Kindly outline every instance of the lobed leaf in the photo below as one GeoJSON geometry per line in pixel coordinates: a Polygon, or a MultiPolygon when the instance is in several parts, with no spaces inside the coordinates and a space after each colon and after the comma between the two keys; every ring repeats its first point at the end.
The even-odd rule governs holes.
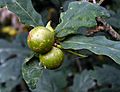
{"type": "Polygon", "coordinates": [[[43,69],[43,68],[40,64],[37,58],[33,56],[32,56],[30,57],[29,57],[23,65],[22,70],[23,77],[27,84],[28,84],[29,88],[32,92],[63,92],[65,87],[67,86],[67,76],[68,70],[63,70],[65,69],[61,70],[57,69],[58,70],[47,70],[43,69]]]}
{"type": "Polygon", "coordinates": [[[32,92],[64,92],[64,87],[67,85],[63,83],[66,83],[66,79],[64,78],[66,78],[63,73],[59,72],[56,72],[45,70],[44,69],[43,73],[39,79],[39,80],[36,86],[36,90],[35,88],[32,92]]]}
{"type": "Polygon", "coordinates": [[[74,36],[70,38],[65,40],[65,41],[60,44],[62,45],[64,49],[72,49],[77,50],[86,49],[91,51],[95,53],[95,54],[102,55],[106,55],[112,58],[116,63],[120,64],[120,42],[118,41],[113,41],[109,40],[102,36],[91,37],[79,36],[74,36]]]}
{"type": "Polygon", "coordinates": [[[71,2],[68,7],[68,10],[65,12],[61,13],[61,23],[56,27],[57,33],[57,37],[62,37],[72,34],[81,34],[83,33],[89,28],[95,27],[97,24],[95,18],[98,17],[108,17],[110,16],[107,10],[104,8],[96,4],[93,4],[89,2],[85,2],[75,1],[76,2],[71,2]]]}
{"type": "MultiPolygon", "coordinates": [[[[5,40],[1,39],[0,40],[0,44],[1,42],[0,47],[0,92],[10,92],[14,87],[20,83],[22,78],[21,74],[21,70],[22,64],[24,60],[24,58],[30,54],[31,53],[27,47],[23,47],[22,44],[24,44],[23,39],[20,40],[22,41],[15,40],[17,41],[14,41],[11,43],[5,40]]],[[[17,39],[19,38],[20,39],[18,36],[17,39]]]]}
{"type": "Polygon", "coordinates": [[[39,64],[38,60],[34,59],[30,59],[30,60],[24,63],[22,69],[22,74],[24,79],[28,85],[30,89],[31,90],[35,89],[38,81],[41,76],[42,70],[42,68],[39,64]]]}

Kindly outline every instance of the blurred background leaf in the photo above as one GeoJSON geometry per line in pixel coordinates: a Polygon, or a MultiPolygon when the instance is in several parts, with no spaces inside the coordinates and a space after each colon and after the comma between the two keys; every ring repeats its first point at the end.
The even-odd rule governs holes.
{"type": "Polygon", "coordinates": [[[119,92],[120,90],[119,85],[120,87],[120,75],[117,73],[120,73],[120,69],[119,71],[118,69],[111,66],[105,65],[102,66],[104,67],[95,67],[94,70],[85,70],[80,74],[76,74],[74,80],[74,84],[70,89],[69,88],[70,92],[119,92]]]}
{"type": "Polygon", "coordinates": [[[43,25],[41,17],[41,15],[37,13],[34,9],[32,5],[31,0],[27,1],[29,0],[0,0],[1,4],[0,2],[0,6],[6,6],[9,10],[13,12],[18,16],[19,16],[21,21],[22,21],[22,23],[29,25],[35,26],[39,25],[43,25]]]}
{"type": "MultiPolygon", "coordinates": [[[[15,40],[13,42],[9,42],[5,40],[1,39],[0,42],[1,43],[0,46],[0,71],[1,69],[0,74],[0,85],[1,89],[0,87],[1,92],[9,92],[18,85],[21,81],[22,80],[21,71],[22,64],[26,56],[29,56],[31,52],[28,48],[27,46],[26,48],[24,44],[23,46],[24,42],[21,38],[21,41],[18,41],[20,40],[20,36],[17,36],[15,40]],[[19,40],[18,39],[19,37],[19,40]]],[[[23,38],[27,38],[25,37],[27,36],[23,37],[23,34],[22,36],[23,38]]]]}

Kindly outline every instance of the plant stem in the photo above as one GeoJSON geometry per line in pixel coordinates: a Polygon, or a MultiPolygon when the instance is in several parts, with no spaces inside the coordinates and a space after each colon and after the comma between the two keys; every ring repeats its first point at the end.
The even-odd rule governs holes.
{"type": "Polygon", "coordinates": [[[98,3],[98,5],[100,5],[106,0],[100,0],[98,3]]]}
{"type": "Polygon", "coordinates": [[[114,39],[118,41],[120,41],[120,34],[115,31],[113,28],[111,28],[113,27],[108,24],[107,23],[105,20],[100,17],[97,17],[96,20],[98,23],[98,24],[102,24],[103,25],[99,25],[94,29],[89,30],[87,36],[88,36],[101,31],[106,32],[114,39]]]}
{"type": "Polygon", "coordinates": [[[70,50],[67,50],[67,52],[71,53],[78,56],[84,58],[88,56],[84,55],[83,55],[70,50]]]}
{"type": "MultiPolygon", "coordinates": [[[[66,50],[68,52],[78,56],[84,58],[88,56],[84,55],[83,55],[76,52],[70,50],[66,50]]],[[[57,48],[65,50],[62,46],[57,44],[54,44],[57,48]]]]}

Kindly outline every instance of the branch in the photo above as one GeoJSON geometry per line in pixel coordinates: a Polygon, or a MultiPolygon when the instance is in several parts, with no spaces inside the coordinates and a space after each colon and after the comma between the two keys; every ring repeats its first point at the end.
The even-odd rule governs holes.
{"type": "Polygon", "coordinates": [[[112,37],[113,38],[117,40],[120,40],[120,34],[119,34],[108,24],[107,23],[105,20],[99,17],[97,17],[96,20],[98,25],[97,26],[95,29],[89,30],[87,34],[88,36],[98,32],[100,31],[104,31],[109,33],[112,37]]]}
{"type": "Polygon", "coordinates": [[[100,0],[98,3],[98,5],[100,5],[106,0],[100,0]]]}
{"type": "Polygon", "coordinates": [[[83,55],[79,53],[69,50],[65,50],[68,52],[75,55],[80,57],[83,58],[88,57],[85,55],[83,55]]]}
{"type": "Polygon", "coordinates": [[[114,39],[119,40],[120,40],[120,34],[117,33],[111,26],[107,26],[106,30],[114,39]]]}

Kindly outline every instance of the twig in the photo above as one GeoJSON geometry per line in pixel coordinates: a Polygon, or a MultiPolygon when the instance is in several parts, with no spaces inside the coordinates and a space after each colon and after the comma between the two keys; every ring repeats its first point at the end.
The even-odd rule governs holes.
{"type": "MultiPolygon", "coordinates": [[[[83,55],[79,53],[75,52],[71,50],[65,50],[68,52],[78,56],[84,58],[88,56],[84,55],[83,55]]],[[[63,50],[65,49],[60,45],[59,45],[56,43],[54,43],[54,46],[60,49],[64,49],[63,50]]]]}
{"type": "Polygon", "coordinates": [[[106,29],[106,30],[114,39],[119,40],[120,40],[120,34],[117,33],[112,27],[108,25],[106,29]]]}
{"type": "Polygon", "coordinates": [[[103,26],[98,26],[94,29],[92,29],[87,32],[87,36],[92,35],[95,33],[99,32],[105,29],[104,28],[103,26]]]}
{"type": "Polygon", "coordinates": [[[106,0],[100,0],[98,3],[98,5],[100,5],[106,0]]]}
{"type": "Polygon", "coordinates": [[[83,58],[88,57],[85,55],[83,55],[79,53],[73,52],[75,51],[67,50],[67,52],[71,53],[80,57],[83,58]]]}
{"type": "Polygon", "coordinates": [[[97,32],[102,31],[108,32],[112,37],[113,38],[117,40],[120,40],[120,34],[119,34],[108,24],[107,23],[105,20],[100,17],[97,17],[96,20],[98,24],[96,28],[91,30],[89,30],[87,35],[91,35],[97,32]]]}
{"type": "Polygon", "coordinates": [[[119,34],[108,24],[107,23],[105,20],[99,17],[97,17],[96,20],[97,21],[102,23],[104,27],[104,30],[108,32],[114,39],[119,40],[120,40],[120,34],[119,34]]]}

